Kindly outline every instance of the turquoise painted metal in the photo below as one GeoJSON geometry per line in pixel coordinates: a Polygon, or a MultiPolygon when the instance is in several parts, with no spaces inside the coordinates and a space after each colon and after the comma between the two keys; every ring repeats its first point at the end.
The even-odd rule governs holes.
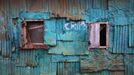
{"type": "Polygon", "coordinates": [[[134,0],[33,0],[35,1],[29,0],[0,0],[0,75],[134,75],[134,65],[133,61],[134,57],[134,25],[133,21],[134,13],[133,15],[134,9],[134,0]],[[48,50],[41,49],[23,50],[19,49],[22,42],[21,28],[21,24],[26,20],[36,20],[41,18],[44,22],[44,39],[43,43],[49,46],[48,50]],[[109,47],[106,49],[101,49],[97,48],[88,50],[88,23],[92,23],[95,22],[109,22],[109,47]]]}

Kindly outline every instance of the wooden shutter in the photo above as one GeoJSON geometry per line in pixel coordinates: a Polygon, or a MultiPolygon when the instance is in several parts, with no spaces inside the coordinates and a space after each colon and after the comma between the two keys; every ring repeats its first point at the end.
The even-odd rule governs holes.
{"type": "Polygon", "coordinates": [[[99,35],[100,29],[100,24],[98,23],[92,23],[90,24],[89,25],[89,48],[98,48],[99,46],[99,39],[100,35],[99,37],[100,33],[99,35]]]}

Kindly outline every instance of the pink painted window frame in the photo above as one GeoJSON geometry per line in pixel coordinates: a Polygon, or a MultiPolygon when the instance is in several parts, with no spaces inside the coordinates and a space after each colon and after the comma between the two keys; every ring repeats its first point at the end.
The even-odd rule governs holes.
{"type": "Polygon", "coordinates": [[[88,31],[89,29],[88,34],[89,38],[88,39],[89,42],[88,45],[89,50],[91,48],[108,48],[109,44],[108,41],[109,43],[109,26],[108,22],[99,22],[95,23],[90,23],[88,24],[89,28],[88,31]],[[106,24],[106,46],[100,46],[100,25],[102,24],[106,24]],[[92,27],[96,27],[97,28],[98,26],[98,29],[94,30],[93,31],[92,27]],[[98,37],[93,39],[95,40],[91,39],[92,36],[92,39],[94,35],[95,36],[98,37]],[[94,31],[95,34],[93,34],[94,31]],[[98,41],[97,42],[97,40],[98,40],[98,41]]]}

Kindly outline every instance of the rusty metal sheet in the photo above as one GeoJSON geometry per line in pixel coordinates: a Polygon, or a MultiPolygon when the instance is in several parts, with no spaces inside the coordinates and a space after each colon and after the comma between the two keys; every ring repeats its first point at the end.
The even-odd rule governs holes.
{"type": "Polygon", "coordinates": [[[34,12],[39,11],[43,11],[44,10],[43,7],[44,9],[44,4],[46,4],[45,0],[38,0],[40,1],[36,0],[33,2],[32,0],[28,0],[26,1],[25,2],[27,6],[27,11],[30,11],[34,12]]]}
{"type": "Polygon", "coordinates": [[[61,16],[62,17],[68,17],[66,16],[71,17],[75,17],[77,18],[80,14],[81,10],[80,12],[80,9],[88,8],[88,5],[91,7],[92,6],[88,4],[86,4],[91,2],[89,1],[90,2],[86,1],[82,1],[80,2],[76,0],[73,1],[65,0],[58,1],[54,0],[56,1],[51,0],[47,1],[49,0],[45,0],[35,1],[34,2],[31,0],[26,0],[28,1],[22,0],[23,1],[18,0],[15,0],[11,1],[7,1],[9,2],[5,1],[1,1],[2,4],[0,5],[5,4],[2,6],[6,5],[4,6],[7,7],[11,9],[10,14],[11,12],[12,17],[13,16],[15,15],[15,17],[17,13],[18,14],[17,12],[24,11],[22,10],[27,11],[45,11],[54,13],[61,16]],[[11,4],[14,3],[14,5],[11,4]],[[73,11],[72,9],[73,6],[73,11]],[[10,7],[9,6],[10,4],[10,7]],[[15,10],[16,9],[18,10],[15,10]]]}
{"type": "Polygon", "coordinates": [[[125,70],[123,60],[123,56],[118,54],[112,54],[104,50],[92,50],[94,51],[90,51],[88,56],[81,56],[80,61],[80,63],[81,67],[80,65],[81,72],[85,73],[92,72],[100,71],[105,69],[111,71],[118,71],[116,70],[120,71],[118,70],[123,71],[125,70]]]}
{"type": "Polygon", "coordinates": [[[53,13],[52,17],[66,17],[74,20],[78,20],[82,19],[83,16],[82,16],[85,11],[83,10],[87,10],[92,8],[93,6],[100,5],[100,8],[104,9],[107,8],[107,4],[105,0],[102,0],[98,2],[98,1],[93,2],[92,0],[87,0],[83,1],[77,0],[71,1],[67,0],[59,1],[58,2],[55,0],[56,1],[48,0],[50,1],[46,0],[41,0],[37,2],[35,1],[33,2],[32,0],[24,1],[19,1],[13,0],[15,1],[10,1],[10,3],[16,2],[14,3],[15,4],[11,6],[12,11],[11,9],[12,16],[16,16],[19,14],[16,12],[19,12],[23,10],[26,11],[35,12],[40,11],[44,11],[53,13]],[[96,4],[96,3],[100,3],[98,4],[96,4]],[[93,3],[94,3],[95,3],[94,5],[93,3]],[[15,10],[16,9],[18,10],[15,10]]]}
{"type": "Polygon", "coordinates": [[[114,71],[110,72],[110,75],[125,75],[124,72],[125,71],[114,71]]]}
{"type": "Polygon", "coordinates": [[[4,2],[6,2],[7,4],[9,4],[7,5],[7,8],[10,8],[7,10],[9,12],[10,11],[9,15],[8,15],[10,18],[14,18],[19,16],[19,12],[21,12],[22,10],[25,10],[25,7],[24,6],[25,6],[24,1],[20,1],[20,0],[12,0],[12,1],[6,2],[5,0],[4,2]],[[10,5],[11,4],[11,5],[10,5]],[[8,5],[9,5],[9,6],[8,5]],[[9,7],[10,6],[10,7],[9,7]]]}

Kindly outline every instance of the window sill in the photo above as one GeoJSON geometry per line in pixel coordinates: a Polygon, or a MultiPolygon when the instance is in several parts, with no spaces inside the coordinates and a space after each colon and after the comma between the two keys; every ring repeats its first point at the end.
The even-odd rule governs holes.
{"type": "Polygon", "coordinates": [[[22,47],[21,46],[21,50],[22,50],[29,49],[27,50],[36,49],[43,49],[47,50],[49,48],[46,44],[38,43],[30,43],[32,44],[28,44],[22,47]]]}

